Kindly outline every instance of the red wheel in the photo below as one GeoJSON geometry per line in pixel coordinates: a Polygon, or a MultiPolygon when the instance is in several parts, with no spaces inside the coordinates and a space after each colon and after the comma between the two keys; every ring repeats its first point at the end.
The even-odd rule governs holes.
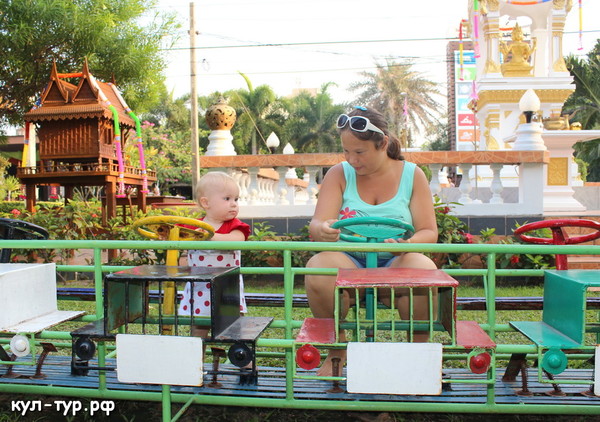
{"type": "Polygon", "coordinates": [[[296,353],[296,363],[302,368],[308,370],[314,369],[319,365],[320,361],[320,354],[317,348],[309,344],[305,344],[299,348],[296,353]]]}
{"type": "MultiPolygon", "coordinates": [[[[545,220],[526,224],[518,228],[514,231],[514,235],[521,240],[528,243],[540,244],[563,245],[584,243],[590,241],[600,238],[600,223],[592,220],[574,219],[559,219],[555,220],[545,220]],[[587,234],[573,237],[569,237],[563,230],[563,227],[581,227],[594,229],[597,231],[587,234]],[[531,231],[546,228],[552,229],[552,238],[541,238],[530,236],[523,234],[531,231]]],[[[567,269],[567,261],[565,255],[556,255],[556,267],[560,270],[567,269]]]]}

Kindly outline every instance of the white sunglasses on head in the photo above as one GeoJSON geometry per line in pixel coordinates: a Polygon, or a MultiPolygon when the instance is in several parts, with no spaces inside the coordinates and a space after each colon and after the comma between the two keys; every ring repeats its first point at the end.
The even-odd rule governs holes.
{"type": "Polygon", "coordinates": [[[350,128],[350,129],[354,131],[363,133],[369,130],[379,133],[385,136],[384,132],[380,129],[372,124],[368,118],[363,116],[353,116],[351,117],[345,114],[341,114],[337,120],[337,128],[340,129],[344,128],[348,123],[350,128]]]}

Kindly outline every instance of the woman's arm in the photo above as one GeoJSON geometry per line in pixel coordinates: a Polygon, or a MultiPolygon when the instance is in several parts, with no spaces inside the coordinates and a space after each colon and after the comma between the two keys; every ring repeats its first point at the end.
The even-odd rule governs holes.
{"type": "Polygon", "coordinates": [[[414,176],[413,189],[410,205],[410,209],[413,220],[413,225],[415,229],[415,233],[411,239],[411,243],[436,243],[438,238],[438,231],[430,188],[426,177],[423,171],[418,167],[416,167],[414,176]]]}
{"type": "Polygon", "coordinates": [[[345,182],[342,165],[338,163],[328,171],[321,185],[319,192],[318,199],[314,215],[309,226],[309,230],[312,240],[319,241],[333,242],[339,239],[340,230],[331,228],[331,224],[337,220],[342,202],[343,187],[345,182]]]}

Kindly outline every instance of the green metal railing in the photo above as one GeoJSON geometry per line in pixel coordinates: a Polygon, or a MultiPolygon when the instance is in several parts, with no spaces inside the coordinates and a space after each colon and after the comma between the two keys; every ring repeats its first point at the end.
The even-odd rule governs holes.
{"type": "MultiPolygon", "coordinates": [[[[294,398],[294,380],[295,372],[293,329],[300,327],[301,321],[295,320],[292,303],[295,276],[310,274],[335,275],[338,270],[330,268],[312,269],[292,266],[292,255],[294,251],[309,251],[418,252],[460,254],[465,253],[486,255],[487,268],[478,269],[446,269],[449,275],[457,277],[467,276],[481,278],[486,300],[485,323],[481,325],[494,340],[497,333],[512,330],[505,324],[498,324],[495,305],[496,279],[504,276],[542,277],[545,271],[539,269],[517,270],[501,269],[496,267],[498,254],[533,254],[600,255],[600,247],[593,245],[550,246],[546,245],[496,244],[420,244],[404,243],[398,244],[295,242],[220,242],[214,241],[202,242],[79,240],[0,240],[0,248],[23,249],[52,249],[93,250],[93,262],[89,265],[57,265],[57,271],[93,273],[95,294],[95,314],[83,316],[81,321],[93,321],[103,318],[104,308],[102,289],[104,274],[131,267],[106,265],[103,261],[103,251],[112,249],[127,250],[179,250],[202,249],[279,251],[283,257],[283,267],[242,267],[241,272],[247,275],[280,275],[283,281],[282,290],[284,294],[283,319],[274,321],[272,327],[284,329],[282,338],[260,338],[256,347],[283,349],[285,357],[286,385],[285,398],[278,399],[270,398],[229,397],[172,392],[168,386],[164,386],[161,392],[135,391],[119,391],[108,388],[104,372],[100,371],[98,389],[33,385],[5,384],[0,382],[0,392],[23,394],[39,394],[110,399],[159,401],[163,403],[163,420],[171,420],[170,403],[249,406],[304,409],[423,412],[581,414],[600,414],[600,406],[571,405],[567,406],[548,406],[533,404],[499,404],[494,401],[495,386],[487,381],[488,397],[485,403],[474,404],[450,403],[403,402],[399,400],[386,402],[365,400],[355,401],[331,400],[301,400],[294,398]]],[[[507,356],[513,353],[539,354],[535,345],[498,344],[495,352],[497,356],[507,356]]],[[[71,336],[68,332],[48,330],[37,336],[37,340],[50,339],[69,341],[71,336]]],[[[99,366],[104,366],[107,356],[114,356],[114,349],[105,345],[99,345],[99,366]]],[[[582,356],[590,357],[594,353],[589,351],[582,356]]]]}

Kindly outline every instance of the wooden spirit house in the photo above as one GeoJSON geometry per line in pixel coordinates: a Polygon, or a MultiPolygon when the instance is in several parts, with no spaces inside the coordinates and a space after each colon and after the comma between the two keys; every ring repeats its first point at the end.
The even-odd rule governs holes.
{"type": "Polygon", "coordinates": [[[40,103],[25,115],[25,124],[35,124],[38,139],[39,161],[35,166],[19,167],[17,175],[26,187],[26,203],[28,211],[32,211],[36,203],[36,186],[64,186],[66,199],[71,199],[74,187],[99,186],[104,187],[105,205],[103,212],[103,221],[116,215],[117,198],[125,198],[134,191],[138,208],[145,211],[148,183],[156,181],[155,172],[146,170],[141,141],[140,124],[135,114],[130,110],[114,84],[97,81],[90,72],[86,61],[80,73],[60,74],[54,65],[47,85],[40,98],[40,103]],[[131,167],[123,157],[123,147],[129,141],[138,142],[140,167],[131,167]],[[70,83],[64,79],[79,80],[77,85],[70,83]]]}

